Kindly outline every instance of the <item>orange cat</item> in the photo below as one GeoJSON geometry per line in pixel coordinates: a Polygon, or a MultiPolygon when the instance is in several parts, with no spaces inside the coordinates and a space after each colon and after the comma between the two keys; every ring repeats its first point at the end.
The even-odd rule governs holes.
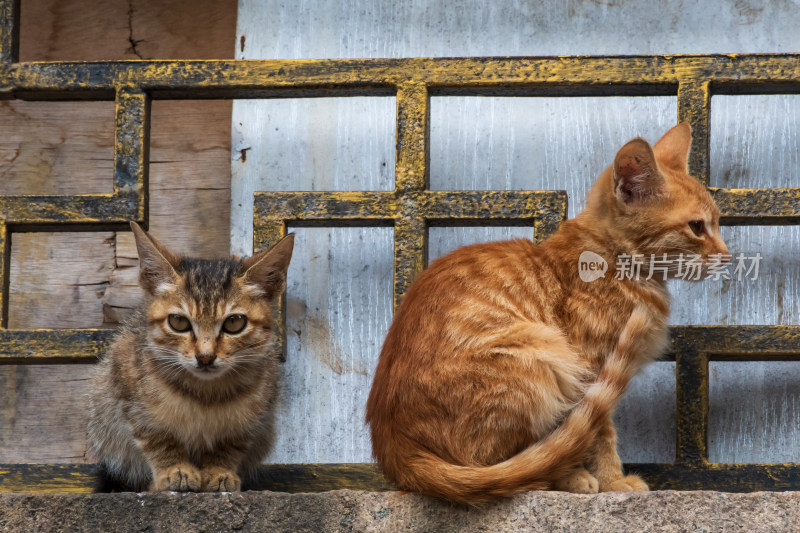
{"type": "Polygon", "coordinates": [[[662,271],[650,270],[649,257],[676,259],[682,254],[699,254],[704,269],[715,259],[708,256],[729,253],[719,232],[719,212],[709,192],[688,174],[687,161],[692,132],[685,122],[669,130],[653,148],[640,137],[624,145],[591,190],[586,209],[539,246],[525,239],[466,246],[433,262],[412,285],[398,310],[381,352],[367,407],[374,454],[385,475],[401,488],[470,504],[538,488],[580,492],[648,490],[639,476],[623,475],[612,418],[613,410],[629,379],[646,363],[658,357],[666,349],[669,300],[662,271]],[[579,273],[579,259],[583,251],[594,252],[597,264],[607,261],[609,271],[592,281],[584,281],[579,273]],[[616,276],[626,258],[641,253],[645,259],[638,275],[616,276]]]}

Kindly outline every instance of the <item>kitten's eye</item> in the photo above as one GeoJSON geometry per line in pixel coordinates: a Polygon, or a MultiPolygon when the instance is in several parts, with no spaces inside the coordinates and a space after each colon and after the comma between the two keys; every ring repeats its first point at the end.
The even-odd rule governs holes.
{"type": "Polygon", "coordinates": [[[180,315],[174,314],[168,315],[168,323],[173,330],[180,333],[186,332],[192,329],[191,322],[185,317],[180,315]]]}
{"type": "Polygon", "coordinates": [[[702,236],[705,232],[705,225],[704,221],[700,220],[689,221],[688,225],[694,234],[694,235],[698,237],[702,236]]]}
{"type": "Polygon", "coordinates": [[[244,329],[247,324],[247,320],[246,316],[242,315],[231,315],[224,320],[222,327],[223,331],[229,334],[235,334],[240,333],[244,329]]]}

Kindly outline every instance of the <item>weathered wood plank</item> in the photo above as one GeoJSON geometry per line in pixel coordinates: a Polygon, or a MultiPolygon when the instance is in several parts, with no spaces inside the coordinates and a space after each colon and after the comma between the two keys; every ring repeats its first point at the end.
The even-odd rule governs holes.
{"type": "Polygon", "coordinates": [[[150,227],[155,237],[178,252],[207,257],[228,255],[230,244],[230,227],[231,101],[176,101],[153,101],[150,161],[150,227]]]}
{"type": "Polygon", "coordinates": [[[71,102],[46,102],[0,101],[0,194],[7,195],[34,194],[80,194],[113,192],[114,143],[114,102],[86,102],[79,105],[71,102]]]}
{"type": "Polygon", "coordinates": [[[132,233],[120,232],[116,234],[115,261],[115,267],[109,279],[109,284],[102,298],[103,314],[103,323],[114,324],[119,324],[136,308],[143,302],[143,294],[138,282],[138,256],[134,239],[132,233]]]}
{"type": "Polygon", "coordinates": [[[102,299],[115,265],[115,234],[111,232],[93,232],[89,233],[17,233],[12,235],[10,296],[9,301],[9,327],[13,329],[27,329],[60,327],[79,328],[96,327],[103,324],[102,299]]]}
{"type": "MultiPolygon", "coordinates": [[[[25,0],[22,4],[21,60],[110,60],[152,58],[231,58],[237,6],[234,0],[180,0],[166,3],[149,0],[86,2],[79,0],[25,0]]],[[[230,102],[171,102],[153,104],[150,159],[150,226],[157,237],[180,251],[201,255],[226,255],[229,246],[230,102]]],[[[12,234],[11,328],[109,327],[119,322],[140,302],[141,293],[136,282],[138,258],[129,232],[92,234],[12,234]]],[[[113,191],[114,102],[40,102],[0,101],[0,194],[72,194],[113,191]]],[[[0,365],[4,411],[0,426],[0,461],[82,462],[85,449],[85,404],[81,366],[0,365]],[[10,401],[11,390],[17,392],[17,404],[10,401]]],[[[51,472],[53,491],[72,478],[51,472]]],[[[93,351],[106,340],[86,344],[93,351]]],[[[47,346],[38,343],[35,348],[47,351],[47,346]]]]}
{"type": "Polygon", "coordinates": [[[80,0],[28,0],[21,3],[20,61],[43,61],[149,59],[223,59],[232,57],[233,35],[236,17],[236,2],[229,0],[172,0],[168,3],[149,0],[105,0],[88,4],[80,0]]]}
{"type": "Polygon", "coordinates": [[[84,395],[88,392],[90,365],[49,365],[45,366],[11,365],[0,365],[0,462],[83,463],[86,459],[86,446],[85,429],[88,418],[88,403],[84,395]]]}

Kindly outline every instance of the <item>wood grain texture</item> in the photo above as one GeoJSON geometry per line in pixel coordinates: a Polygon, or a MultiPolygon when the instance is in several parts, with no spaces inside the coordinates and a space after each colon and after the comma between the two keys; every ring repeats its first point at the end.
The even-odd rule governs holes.
{"type": "Polygon", "coordinates": [[[90,367],[86,365],[52,365],[40,366],[10,365],[0,367],[0,462],[14,463],[19,462],[84,462],[86,451],[85,429],[88,418],[88,404],[83,396],[88,392],[90,367]]]}
{"type": "MultiPolygon", "coordinates": [[[[11,286],[9,308],[9,328],[97,327],[103,325],[103,299],[115,266],[115,234],[111,232],[94,233],[19,233],[13,235],[11,261],[11,286]]],[[[84,396],[88,389],[88,365],[0,365],[0,390],[2,395],[0,423],[0,462],[84,462],[86,449],[85,428],[89,409],[84,396]]]]}
{"type": "Polygon", "coordinates": [[[71,102],[46,102],[0,101],[0,194],[7,195],[34,194],[68,194],[113,193],[114,153],[113,149],[114,127],[114,102],[86,102],[79,105],[71,102]]]}
{"type": "MultiPolygon", "coordinates": [[[[603,54],[796,52],[800,47],[800,14],[790,2],[728,2],[711,5],[668,2],[656,9],[643,0],[612,2],[469,2],[456,11],[444,3],[405,3],[386,0],[351,2],[344,6],[310,0],[287,2],[242,3],[237,28],[236,58],[325,58],[603,54]]],[[[567,189],[570,217],[579,211],[591,182],[611,161],[620,144],[639,134],[653,142],[677,120],[676,97],[570,99],[433,97],[431,103],[431,186],[444,189],[474,188],[567,189]]],[[[710,185],[722,187],[798,187],[796,158],[798,130],[796,96],[712,97],[710,185]]],[[[717,284],[675,285],[672,324],[750,324],[798,323],[795,247],[799,239],[793,227],[725,229],[732,250],[755,250],[754,245],[764,243],[782,274],[745,287],[717,284]]],[[[261,190],[325,190],[331,183],[316,183],[306,158],[303,114],[298,128],[270,123],[274,102],[236,102],[233,109],[235,145],[256,150],[264,146],[299,146],[297,152],[272,150],[271,159],[248,171],[240,162],[233,161],[233,188],[261,190]],[[278,153],[295,153],[299,157],[279,158],[278,153]],[[287,140],[265,141],[270,136],[287,140]]],[[[628,461],[671,461],[674,457],[674,365],[660,362],[635,380],[617,415],[623,458],[628,461]]],[[[432,257],[475,239],[504,237],[522,229],[432,228],[429,252],[432,257]]],[[[319,103],[315,130],[341,131],[356,128],[359,114],[344,115],[319,103]]],[[[766,461],[800,457],[793,444],[781,451],[761,440],[748,452],[766,461]]],[[[248,239],[237,230],[237,217],[246,224],[249,206],[234,194],[232,202],[233,246],[249,246],[248,239]]],[[[716,442],[732,443],[730,437],[745,426],[728,421],[712,427],[711,455],[716,442]]],[[[371,164],[380,160],[377,150],[369,149],[352,163],[376,178],[379,174],[371,164]]],[[[736,386],[741,395],[760,394],[769,379],[750,378],[736,386]]],[[[770,434],[778,419],[768,415],[752,418],[752,432],[770,434]]],[[[715,399],[712,391],[711,419],[719,408],[735,409],[735,403],[715,399]]],[[[360,449],[344,460],[359,461],[369,456],[369,449],[360,449]]],[[[312,460],[295,449],[283,451],[294,461],[312,460]]],[[[367,104],[362,120],[372,121],[377,104],[367,104]]],[[[307,433],[307,418],[285,431],[307,433]]],[[[353,433],[338,426],[330,430],[346,441],[353,433]]],[[[349,187],[362,189],[369,178],[358,176],[349,187]]],[[[800,411],[791,411],[786,420],[800,421],[800,411]]],[[[746,379],[726,374],[718,391],[726,389],[725,379],[746,379]]],[[[312,412],[308,416],[326,425],[325,418],[312,412]]],[[[780,446],[792,442],[793,437],[779,439],[780,446]]],[[[748,363],[757,369],[772,363],[748,363]]],[[[767,402],[779,402],[783,391],[767,402]]],[[[287,380],[302,380],[298,375],[287,375],[287,380]]]]}
{"type": "Polygon", "coordinates": [[[148,0],[99,0],[88,4],[79,0],[28,0],[21,4],[20,61],[83,61],[137,59],[223,59],[232,57],[233,38],[236,16],[236,2],[229,0],[171,0],[167,2],[148,0]]]}
{"type": "Polygon", "coordinates": [[[203,257],[223,256],[229,254],[230,230],[231,101],[182,101],[162,100],[153,102],[152,109],[150,164],[150,227],[155,237],[177,252],[203,257]]]}
{"type": "Polygon", "coordinates": [[[11,281],[9,304],[9,327],[13,329],[98,327],[103,324],[102,300],[115,266],[115,234],[111,232],[94,232],[90,233],[17,233],[12,236],[11,281]]]}
{"type": "MultiPolygon", "coordinates": [[[[21,60],[111,60],[167,58],[203,59],[232,58],[237,4],[232,0],[180,0],[162,3],[152,0],[110,0],[88,3],[78,0],[24,0],[21,15],[21,60]]],[[[150,226],[157,237],[180,252],[209,256],[228,254],[229,243],[231,102],[221,101],[157,101],[152,106],[150,165],[150,226]]],[[[130,233],[98,233],[12,234],[12,267],[9,327],[110,327],[124,319],[142,298],[136,282],[138,259],[130,233]]],[[[40,102],[0,101],[0,194],[73,194],[112,191],[113,170],[114,103],[110,102],[40,102]]],[[[85,444],[84,366],[10,366],[0,366],[0,382],[6,408],[0,427],[1,461],[82,462],[85,444]],[[9,400],[11,391],[16,391],[16,404],[9,400]]]]}
{"type": "Polygon", "coordinates": [[[108,286],[101,300],[103,316],[103,322],[109,324],[119,324],[136,308],[143,302],[143,293],[138,282],[138,255],[133,234],[118,232],[115,239],[115,266],[108,280],[108,286]]]}

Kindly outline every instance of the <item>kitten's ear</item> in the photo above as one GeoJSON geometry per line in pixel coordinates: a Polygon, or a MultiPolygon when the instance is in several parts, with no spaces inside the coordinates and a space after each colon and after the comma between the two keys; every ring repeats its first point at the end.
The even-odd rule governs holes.
{"type": "Polygon", "coordinates": [[[639,204],[660,196],[664,193],[665,184],[664,179],[658,169],[653,150],[647,141],[636,137],[621,148],[615,158],[613,168],[613,179],[614,193],[620,202],[629,205],[639,204]]]}
{"type": "Polygon", "coordinates": [[[669,130],[655,145],[653,149],[660,164],[678,171],[688,174],[688,157],[692,141],[691,128],[687,122],[682,122],[669,130]]]}
{"type": "Polygon", "coordinates": [[[287,272],[292,255],[294,243],[294,234],[289,234],[270,248],[244,260],[242,264],[245,270],[243,277],[244,283],[255,285],[264,292],[266,299],[273,300],[283,288],[286,281],[287,272]]]}
{"type": "Polygon", "coordinates": [[[175,270],[180,260],[178,255],[170,251],[151,236],[144,232],[136,222],[130,223],[135,238],[139,259],[139,284],[152,295],[161,284],[175,284],[179,278],[175,270]]]}

